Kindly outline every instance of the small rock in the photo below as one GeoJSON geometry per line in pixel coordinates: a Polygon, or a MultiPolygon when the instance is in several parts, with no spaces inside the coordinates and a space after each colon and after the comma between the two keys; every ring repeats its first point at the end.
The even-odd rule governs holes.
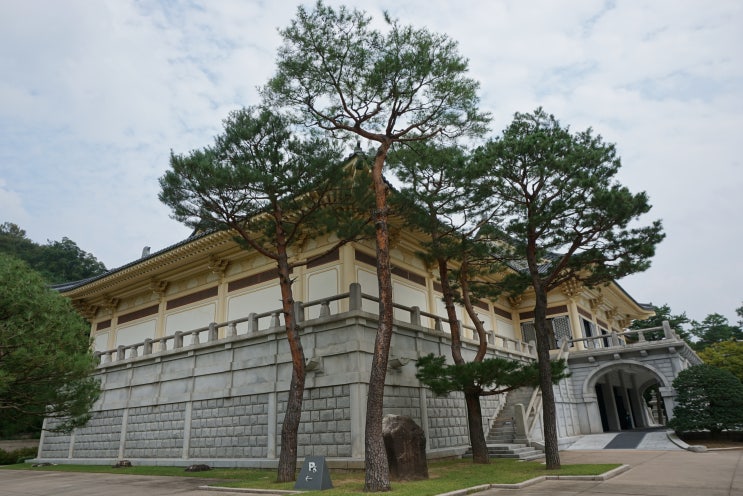
{"type": "Polygon", "coordinates": [[[196,465],[191,465],[186,468],[185,471],[188,472],[196,472],[207,471],[211,470],[211,466],[204,464],[194,464],[196,465]]]}

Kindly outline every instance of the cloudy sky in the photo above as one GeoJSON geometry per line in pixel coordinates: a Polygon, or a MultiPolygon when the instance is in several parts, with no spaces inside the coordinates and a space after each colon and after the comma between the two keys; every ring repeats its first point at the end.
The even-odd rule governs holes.
{"type": "MultiPolygon", "coordinates": [[[[493,134],[501,132],[516,111],[528,112],[542,106],[576,131],[590,127],[617,146],[624,163],[619,179],[634,191],[647,190],[654,207],[646,221],[662,218],[667,234],[649,271],[619,281],[639,302],[668,303],[674,311],[698,320],[715,311],[732,319],[743,300],[743,159],[743,3],[738,0],[567,1],[466,0],[348,1],[346,5],[359,5],[380,20],[385,9],[402,21],[447,34],[459,43],[461,53],[470,60],[471,75],[481,82],[482,109],[493,113],[493,134]]],[[[296,1],[210,0],[4,0],[0,2],[0,222],[18,223],[36,243],[68,237],[111,268],[133,261],[147,244],[155,251],[185,238],[189,233],[157,199],[158,179],[167,168],[170,149],[180,153],[209,144],[229,111],[258,101],[256,88],[271,76],[280,39],[276,29],[287,25],[296,12],[296,1]]]]}

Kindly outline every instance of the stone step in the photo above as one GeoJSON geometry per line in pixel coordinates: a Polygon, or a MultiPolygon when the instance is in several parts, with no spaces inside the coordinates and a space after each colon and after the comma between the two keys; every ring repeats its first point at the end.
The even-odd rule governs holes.
{"type": "Polygon", "coordinates": [[[515,454],[506,453],[494,456],[492,454],[491,457],[495,458],[516,459],[525,461],[529,461],[537,459],[544,457],[544,453],[538,450],[532,450],[515,454]]]}
{"type": "Polygon", "coordinates": [[[488,445],[489,452],[498,453],[510,452],[515,453],[532,450],[534,448],[521,444],[503,444],[501,445],[488,445]]]}
{"type": "MultiPolygon", "coordinates": [[[[538,459],[544,456],[543,452],[526,445],[517,443],[500,443],[496,444],[488,443],[487,447],[490,458],[502,458],[517,459],[526,461],[538,459]]],[[[468,458],[472,456],[470,448],[463,456],[468,458]]]]}

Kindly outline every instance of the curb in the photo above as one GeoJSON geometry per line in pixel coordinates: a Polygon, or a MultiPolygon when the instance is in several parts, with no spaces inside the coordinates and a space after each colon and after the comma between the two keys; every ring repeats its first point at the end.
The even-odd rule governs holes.
{"type": "Polygon", "coordinates": [[[541,476],[518,483],[514,484],[487,484],[458,490],[440,494],[437,496],[463,496],[491,489],[521,489],[548,480],[602,481],[608,480],[629,470],[631,466],[625,464],[602,474],[593,476],[563,475],[551,475],[541,476]]]}
{"type": "Polygon", "coordinates": [[[679,438],[673,430],[666,430],[666,434],[668,439],[674,444],[680,448],[688,451],[697,453],[706,452],[707,448],[701,445],[689,445],[679,438]]]}
{"type": "MultiPolygon", "coordinates": [[[[628,471],[632,467],[625,464],[602,474],[590,476],[566,475],[549,475],[541,476],[518,483],[512,484],[485,484],[457,490],[437,495],[438,496],[464,496],[495,488],[512,489],[520,489],[548,480],[604,481],[628,471]]],[[[273,490],[242,488],[234,488],[214,486],[199,486],[200,490],[220,492],[237,492],[247,494],[280,495],[289,494],[298,494],[302,492],[298,491],[273,490]]]]}
{"type": "Polygon", "coordinates": [[[243,493],[249,495],[253,494],[258,495],[286,495],[299,494],[305,491],[277,490],[242,488],[235,488],[216,486],[198,486],[199,490],[218,492],[224,492],[243,493]]]}

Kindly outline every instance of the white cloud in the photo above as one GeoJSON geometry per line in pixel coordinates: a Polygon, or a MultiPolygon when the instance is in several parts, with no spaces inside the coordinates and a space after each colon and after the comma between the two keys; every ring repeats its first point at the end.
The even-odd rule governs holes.
{"type": "MultiPolygon", "coordinates": [[[[167,168],[169,151],[183,152],[209,144],[229,110],[258,102],[256,89],[273,73],[279,27],[287,26],[297,7],[290,2],[232,1],[137,2],[124,0],[0,2],[0,179],[0,206],[5,217],[13,217],[37,242],[68,236],[110,266],[123,264],[138,256],[145,243],[157,250],[185,237],[189,230],[168,218],[168,210],[157,201],[158,179],[167,168]]],[[[403,22],[446,33],[459,42],[460,52],[470,60],[471,74],[481,82],[482,109],[494,113],[494,133],[506,126],[515,111],[530,111],[540,105],[576,130],[590,126],[618,147],[624,166],[619,178],[635,191],[647,190],[654,208],[647,220],[662,217],[668,234],[650,271],[622,282],[639,301],[668,302],[674,311],[687,310],[694,319],[716,311],[731,316],[743,297],[738,282],[743,276],[741,266],[734,263],[743,240],[738,218],[743,209],[743,170],[736,142],[743,126],[743,29],[743,4],[735,0],[701,4],[695,1],[612,2],[574,1],[381,1],[371,4],[360,1],[346,2],[368,10],[379,25],[384,9],[403,22]]]]}
{"type": "Polygon", "coordinates": [[[22,227],[30,221],[30,217],[23,205],[23,201],[20,194],[10,189],[3,178],[0,178],[0,212],[3,212],[3,218],[0,220],[0,224],[4,222],[12,222],[22,227]]]}

